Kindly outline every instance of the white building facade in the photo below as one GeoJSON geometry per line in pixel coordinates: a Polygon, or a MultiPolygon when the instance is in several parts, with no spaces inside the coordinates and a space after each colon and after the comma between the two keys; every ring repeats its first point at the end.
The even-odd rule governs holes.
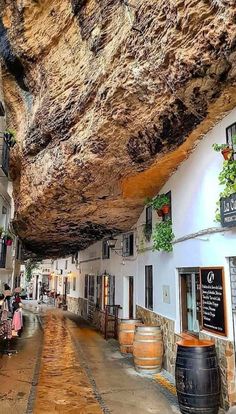
{"type": "Polygon", "coordinates": [[[136,224],[129,232],[116,237],[115,249],[108,248],[107,239],[98,242],[80,252],[77,257],[58,260],[54,271],[54,289],[64,294],[65,278],[70,282],[66,295],[67,304],[70,311],[90,319],[107,305],[120,305],[119,318],[139,318],[148,323],[159,323],[162,329],[164,348],[164,368],[174,376],[176,352],[176,341],[186,334],[213,340],[216,345],[221,369],[223,406],[226,408],[236,402],[235,360],[236,280],[236,224],[230,227],[224,226],[215,221],[216,202],[222,189],[218,182],[218,175],[222,169],[223,159],[221,154],[214,151],[212,147],[214,143],[222,144],[226,142],[226,131],[230,126],[231,132],[236,133],[236,109],[234,109],[198,142],[194,150],[173,174],[161,189],[160,194],[167,194],[171,202],[171,217],[174,236],[173,252],[153,251],[153,240],[148,241],[144,233],[144,228],[150,227],[154,229],[157,223],[166,220],[149,207],[145,207],[136,224]]]}
{"type": "Polygon", "coordinates": [[[6,283],[12,288],[20,285],[20,273],[21,251],[21,244],[17,237],[13,237],[13,241],[11,245],[7,245],[3,236],[3,235],[12,230],[11,227],[11,220],[14,214],[14,207],[12,195],[12,184],[9,175],[9,167],[10,149],[3,137],[7,127],[5,107],[2,83],[2,79],[1,66],[0,67],[0,227],[1,231],[0,244],[0,292],[4,291],[4,284],[6,283]]]}

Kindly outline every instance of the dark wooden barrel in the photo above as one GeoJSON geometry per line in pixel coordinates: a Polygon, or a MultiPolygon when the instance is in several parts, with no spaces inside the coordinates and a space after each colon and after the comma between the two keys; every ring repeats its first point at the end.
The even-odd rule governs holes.
{"type": "Polygon", "coordinates": [[[139,325],[141,326],[136,326],[135,331],[133,349],[134,362],[136,371],[146,374],[152,374],[160,372],[162,367],[163,347],[161,329],[159,326],[155,326],[139,325]]]}
{"type": "Polygon", "coordinates": [[[218,414],[220,402],[220,373],[214,344],[212,341],[194,340],[183,340],[177,343],[178,348],[177,353],[175,377],[176,377],[176,386],[180,410],[182,414],[218,414]]]}
{"type": "Polygon", "coordinates": [[[123,353],[133,353],[133,346],[135,327],[136,325],[140,325],[142,324],[141,320],[135,319],[121,319],[119,325],[119,331],[118,335],[120,347],[120,351],[123,353]]]}

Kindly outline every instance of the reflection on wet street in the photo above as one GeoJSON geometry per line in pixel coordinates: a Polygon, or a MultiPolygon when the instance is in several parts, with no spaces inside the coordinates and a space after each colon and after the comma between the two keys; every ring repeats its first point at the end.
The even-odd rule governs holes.
{"type": "Polygon", "coordinates": [[[67,326],[67,322],[62,313],[52,311],[43,317],[44,331],[44,341],[41,367],[34,410],[34,414],[48,413],[47,414],[53,413],[100,414],[103,412],[95,397],[90,383],[81,365],[67,326]]]}

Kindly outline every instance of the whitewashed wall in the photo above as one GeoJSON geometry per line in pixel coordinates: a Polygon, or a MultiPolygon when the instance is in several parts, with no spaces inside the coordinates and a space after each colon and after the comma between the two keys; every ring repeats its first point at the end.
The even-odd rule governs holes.
{"type": "MultiPolygon", "coordinates": [[[[221,189],[218,183],[218,175],[222,168],[223,162],[222,154],[213,151],[212,143],[226,143],[226,137],[225,128],[236,121],[236,108],[220,122],[200,141],[195,149],[186,161],[182,163],[178,169],[166,183],[160,193],[171,191],[173,229],[176,239],[210,228],[222,226],[215,222],[215,216],[216,202],[221,189]]],[[[144,266],[151,263],[154,267],[154,311],[176,321],[176,332],[180,332],[179,292],[177,268],[184,267],[224,266],[225,270],[226,292],[226,302],[228,306],[228,335],[231,340],[233,335],[231,308],[231,295],[229,277],[229,267],[227,257],[236,256],[236,228],[223,233],[209,234],[190,239],[174,245],[173,253],[165,253],[149,251],[139,255],[138,264],[137,304],[144,306],[144,266]],[[163,303],[163,285],[170,285],[170,304],[163,303]]],[[[145,221],[144,211],[139,219],[138,226],[145,221]]],[[[153,212],[154,219],[153,224],[157,221],[157,214],[153,212]]]]}
{"type": "Polygon", "coordinates": [[[105,273],[115,276],[115,304],[119,305],[123,308],[119,312],[119,317],[128,317],[128,276],[134,276],[134,290],[135,288],[135,276],[137,273],[136,269],[137,263],[137,256],[136,247],[134,250],[134,255],[126,258],[122,257],[119,250],[121,247],[122,236],[116,236],[117,240],[116,247],[117,252],[110,250],[110,259],[102,259],[102,241],[97,242],[85,250],[80,252],[79,259],[82,284],[82,290],[84,293],[84,278],[85,274],[94,275],[94,276],[101,275],[105,273]]]}

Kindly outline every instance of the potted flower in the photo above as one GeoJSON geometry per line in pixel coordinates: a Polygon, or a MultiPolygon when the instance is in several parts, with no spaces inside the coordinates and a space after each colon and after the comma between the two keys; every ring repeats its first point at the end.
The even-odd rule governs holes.
{"type": "Polygon", "coordinates": [[[156,196],[152,201],[152,205],[153,207],[157,212],[159,216],[163,216],[163,214],[168,214],[170,209],[170,201],[169,197],[164,194],[163,194],[156,196]]]}
{"type": "Polygon", "coordinates": [[[16,143],[17,142],[15,137],[16,135],[15,131],[9,129],[7,130],[3,133],[3,136],[4,140],[9,148],[13,148],[16,143]]]}
{"type": "Polygon", "coordinates": [[[0,239],[4,231],[4,229],[1,225],[0,228],[0,239]]]}
{"type": "Polygon", "coordinates": [[[11,246],[13,242],[13,236],[10,232],[6,232],[4,236],[5,242],[7,246],[11,246]]]}
{"type": "Polygon", "coordinates": [[[221,152],[225,160],[230,160],[232,158],[233,150],[228,144],[216,144],[216,143],[212,145],[213,149],[218,152],[221,152]]]}

